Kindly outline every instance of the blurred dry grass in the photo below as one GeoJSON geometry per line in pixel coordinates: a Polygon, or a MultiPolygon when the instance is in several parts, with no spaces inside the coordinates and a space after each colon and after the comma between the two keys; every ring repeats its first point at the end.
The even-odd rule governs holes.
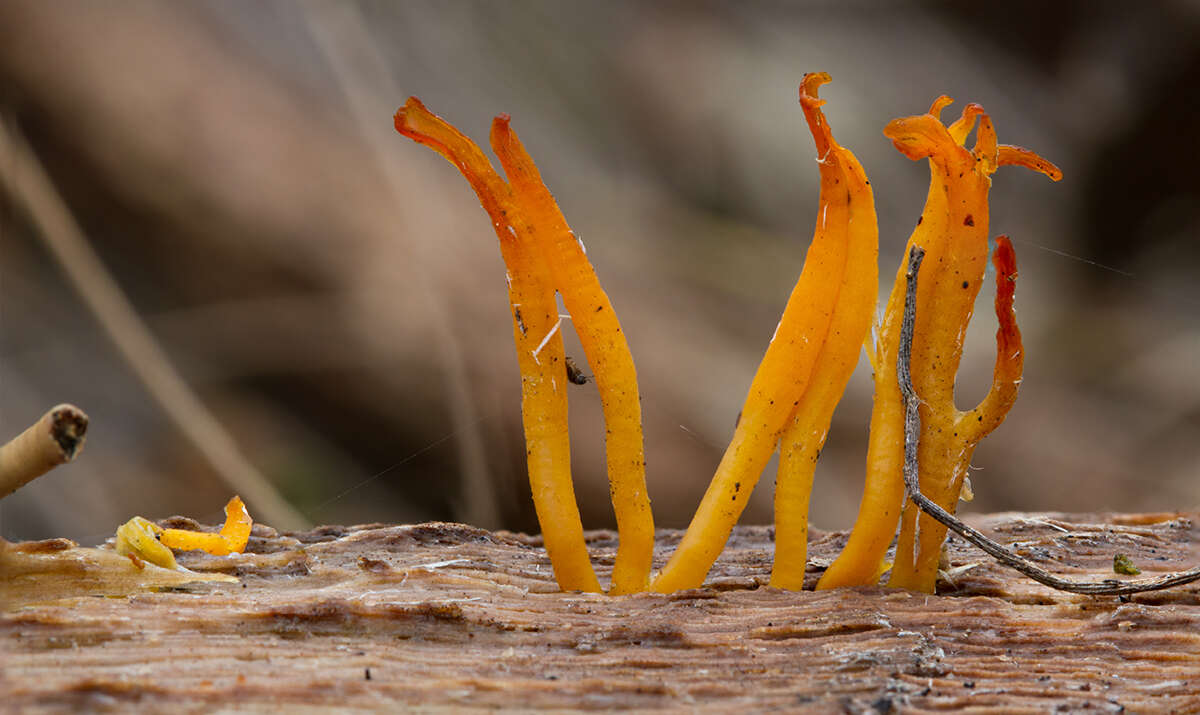
{"type": "MultiPolygon", "coordinates": [[[[628,332],[643,387],[651,495],[660,525],[684,525],[720,456],[746,388],[802,263],[816,208],[816,173],[795,94],[804,71],[828,70],[835,83],[823,90],[838,138],[860,157],[877,191],[884,275],[890,277],[927,188],[927,170],[899,156],[879,132],[889,118],[923,111],[940,92],[987,106],[1004,141],[1033,147],[1065,169],[1061,185],[1011,170],[996,175],[991,230],[1015,238],[1022,279],[1017,301],[1028,350],[1023,394],[1008,422],[977,451],[974,509],[1151,510],[1200,504],[1200,190],[1193,160],[1200,155],[1200,13],[1190,3],[1009,3],[993,11],[945,5],[709,4],[204,2],[199,4],[6,1],[0,5],[0,112],[30,140],[98,252],[185,376],[282,492],[316,523],[464,519],[484,526],[535,529],[523,474],[518,388],[501,263],[485,216],[452,166],[392,132],[391,113],[412,94],[480,141],[493,114],[508,111],[588,250],[628,332]]],[[[214,519],[229,494],[134,380],[13,202],[0,199],[0,434],[15,434],[56,401],[75,401],[93,417],[87,450],[78,462],[23,489],[0,506],[0,534],[11,539],[65,536],[97,541],[134,513],[214,519]]],[[[820,467],[812,519],[824,529],[849,525],[860,493],[871,385],[861,368],[840,408],[820,467]]],[[[598,401],[590,388],[571,394],[577,489],[588,527],[609,525],[598,401]]],[[[982,303],[963,372],[963,404],[983,393],[992,360],[992,318],[982,303]]],[[[770,474],[742,521],[770,521],[770,474]]]]}

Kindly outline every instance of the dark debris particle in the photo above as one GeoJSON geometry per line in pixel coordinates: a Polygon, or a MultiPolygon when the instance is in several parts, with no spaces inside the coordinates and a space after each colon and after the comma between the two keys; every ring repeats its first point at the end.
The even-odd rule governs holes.
{"type": "Polygon", "coordinates": [[[305,544],[320,543],[333,541],[346,536],[350,530],[343,526],[318,526],[306,532],[294,534],[295,538],[305,544]]]}
{"type": "Polygon", "coordinates": [[[211,532],[216,532],[216,528],[203,525],[191,518],[176,515],[160,520],[157,524],[164,528],[168,528],[194,531],[211,532]]]}
{"type": "Polygon", "coordinates": [[[358,560],[358,566],[363,570],[376,573],[383,573],[391,570],[390,564],[382,559],[373,558],[366,556],[360,556],[358,560]]]}
{"type": "Polygon", "coordinates": [[[79,546],[74,542],[65,538],[54,538],[50,539],[37,541],[19,542],[10,546],[13,551],[28,554],[36,554],[55,553],[79,546]]]}
{"type": "Polygon", "coordinates": [[[457,545],[472,542],[476,542],[481,538],[487,538],[491,536],[486,530],[464,524],[448,522],[427,522],[406,527],[404,531],[406,536],[416,543],[424,545],[457,545]]]}

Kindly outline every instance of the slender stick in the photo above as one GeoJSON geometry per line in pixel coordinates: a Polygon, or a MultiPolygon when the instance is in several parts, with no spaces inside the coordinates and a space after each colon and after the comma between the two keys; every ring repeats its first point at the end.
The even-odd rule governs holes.
{"type": "Polygon", "coordinates": [[[1126,595],[1158,590],[1200,581],[1200,567],[1151,579],[1123,582],[1112,579],[1098,581],[1077,581],[1056,576],[1011,551],[955,517],[921,493],[919,483],[918,447],[920,430],[919,399],[913,386],[910,368],[915,314],[915,298],[918,274],[925,252],[919,245],[911,248],[906,279],[906,293],[897,363],[898,380],[905,407],[905,442],[903,475],[908,497],[927,514],[1005,565],[1044,585],[1066,592],[1095,595],[1126,595]]]}
{"type": "Polygon", "coordinates": [[[48,472],[55,467],[71,461],[83,448],[89,419],[81,409],[69,404],[61,404],[50,409],[34,424],[0,448],[0,500],[34,479],[48,472]]]}
{"type": "Polygon", "coordinates": [[[152,397],[230,489],[244,497],[265,522],[282,529],[306,529],[310,522],[285,500],[260,471],[249,462],[229,432],[186,383],[96,253],[35,154],[16,133],[0,123],[0,187],[6,190],[25,211],[78,294],[108,335],[114,346],[152,397]]]}

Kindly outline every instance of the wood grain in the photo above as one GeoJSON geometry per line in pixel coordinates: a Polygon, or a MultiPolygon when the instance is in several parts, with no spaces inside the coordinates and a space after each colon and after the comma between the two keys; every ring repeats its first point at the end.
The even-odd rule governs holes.
{"type": "MultiPolygon", "coordinates": [[[[754,710],[792,708],[820,711],[960,710],[1025,712],[1074,711],[1200,712],[1200,588],[1192,586],[1122,599],[1058,593],[1009,572],[955,538],[949,543],[947,572],[938,596],[877,588],[790,592],[768,588],[773,533],[769,527],[738,527],[702,590],[617,597],[557,592],[538,538],[444,522],[399,526],[326,527],[285,536],[258,524],[247,554],[219,558],[193,553],[180,558],[189,568],[232,573],[241,584],[197,584],[171,590],[105,598],[86,596],[16,607],[0,615],[0,710],[127,708],[197,710],[231,707],[265,710],[308,708],[463,710],[478,708],[754,710]]],[[[1127,553],[1146,575],[1184,569],[1200,561],[1200,514],[1084,515],[1006,513],[973,519],[976,526],[1056,572],[1111,578],[1114,553],[1127,553]]],[[[813,533],[808,588],[842,546],[845,532],[813,533]]],[[[609,575],[616,544],[612,532],[591,532],[589,542],[601,579],[609,575]]],[[[655,565],[662,566],[681,533],[660,531],[655,565]]],[[[194,529],[195,523],[175,517],[163,525],[194,529]]]]}

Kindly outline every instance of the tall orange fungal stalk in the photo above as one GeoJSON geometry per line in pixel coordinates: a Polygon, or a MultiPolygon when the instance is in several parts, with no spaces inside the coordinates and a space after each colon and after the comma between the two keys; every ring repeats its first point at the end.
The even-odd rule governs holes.
{"type": "Polygon", "coordinates": [[[586,255],[582,242],[573,233],[527,152],[510,125],[509,116],[502,115],[493,121],[491,140],[514,193],[524,209],[534,241],[570,316],[589,362],[592,366],[606,425],[606,454],[611,496],[618,527],[619,544],[613,570],[611,592],[616,595],[647,590],[654,544],[654,526],[646,483],[640,395],[633,358],[612,305],[586,255]]]}
{"type": "Polygon", "coordinates": [[[807,74],[801,86],[801,101],[815,142],[822,181],[816,228],[799,278],[750,387],[732,439],[679,546],[652,585],[652,590],[666,592],[700,586],[725,544],[769,458],[787,429],[776,514],[783,519],[783,552],[777,552],[774,584],[797,589],[802,582],[807,533],[807,507],[813,463],[825,436],[830,417],[853,370],[869,325],[877,289],[877,228],[871,187],[855,157],[834,140],[816,95],[818,87],[831,79],[827,73],[807,74]]]}
{"type": "Polygon", "coordinates": [[[600,592],[600,585],[589,560],[571,478],[564,353],[555,293],[542,259],[531,238],[531,228],[507,183],[498,175],[477,145],[430,111],[418,100],[410,98],[394,117],[397,131],[436,150],[455,165],[469,182],[492,221],[507,270],[507,281],[513,320],[513,332],[522,382],[522,419],[525,433],[527,463],[533,498],[546,548],[561,589],[600,592]]]}
{"type": "Polygon", "coordinates": [[[581,523],[570,477],[566,387],[568,383],[555,292],[561,295],[595,375],[607,428],[606,447],[611,494],[618,524],[619,546],[613,570],[611,592],[617,594],[645,591],[648,585],[654,542],[654,526],[646,484],[640,399],[634,362],[614,309],[583,249],[505,115],[495,118],[490,139],[509,181],[502,180],[474,143],[411,98],[395,117],[397,130],[436,149],[461,169],[491,217],[508,271],[510,300],[523,389],[522,411],[530,478],[535,506],[560,586],[565,589],[600,590],[583,542],[581,523]]]}

